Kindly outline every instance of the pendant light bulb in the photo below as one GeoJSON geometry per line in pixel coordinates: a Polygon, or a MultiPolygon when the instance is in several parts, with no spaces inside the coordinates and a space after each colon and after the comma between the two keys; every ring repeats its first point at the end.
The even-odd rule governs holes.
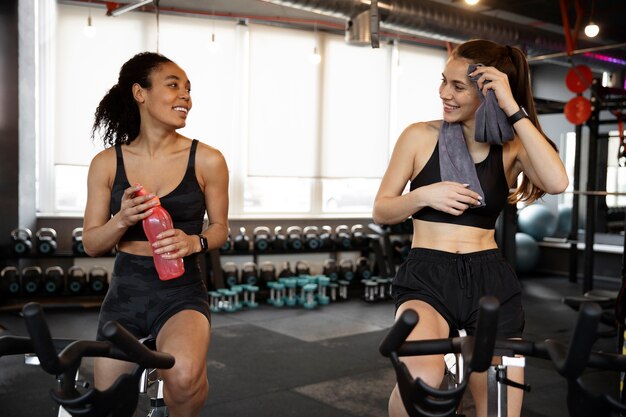
{"type": "Polygon", "coordinates": [[[96,27],[92,25],[92,18],[90,14],[87,19],[87,25],[83,27],[83,32],[86,37],[91,38],[95,36],[97,32],[96,27]]]}

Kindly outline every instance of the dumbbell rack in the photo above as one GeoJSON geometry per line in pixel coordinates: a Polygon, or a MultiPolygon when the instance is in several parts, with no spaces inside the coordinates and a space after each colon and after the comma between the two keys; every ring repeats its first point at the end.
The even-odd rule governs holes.
{"type": "MultiPolygon", "coordinates": [[[[96,294],[90,293],[88,289],[78,294],[74,294],[70,293],[66,290],[58,294],[47,294],[39,292],[35,294],[26,294],[22,288],[19,294],[12,295],[4,293],[0,294],[0,311],[8,311],[19,310],[28,302],[35,301],[45,306],[50,307],[60,306],[65,307],[72,305],[73,306],[87,308],[99,307],[106,293],[96,294]]],[[[37,266],[44,270],[50,266],[61,266],[65,274],[74,265],[73,259],[82,258],[90,258],[86,255],[82,255],[71,252],[56,252],[49,255],[44,255],[37,253],[31,253],[19,255],[12,254],[2,262],[2,268],[9,266],[14,266],[21,272],[26,268],[32,266],[37,266]]],[[[103,257],[110,257],[115,256],[112,254],[103,257]]]]}
{"type": "Polygon", "coordinates": [[[226,251],[212,251],[210,254],[210,268],[212,272],[212,284],[215,289],[221,289],[229,287],[225,281],[222,268],[223,264],[222,260],[222,256],[246,256],[251,257],[254,264],[258,265],[259,257],[271,256],[272,257],[278,257],[286,255],[293,255],[328,254],[331,259],[336,259],[339,252],[359,252],[361,256],[369,259],[371,253],[375,254],[375,259],[379,259],[382,253],[382,249],[377,235],[370,235],[366,235],[367,243],[350,247],[344,247],[340,245],[335,245],[331,248],[323,247],[313,249],[304,245],[299,249],[282,248],[278,249],[271,246],[264,250],[258,250],[252,241],[246,250],[236,249],[231,247],[226,251]]]}

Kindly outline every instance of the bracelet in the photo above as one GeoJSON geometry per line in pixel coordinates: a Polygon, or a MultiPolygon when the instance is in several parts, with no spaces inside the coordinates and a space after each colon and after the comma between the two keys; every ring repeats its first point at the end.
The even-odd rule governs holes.
{"type": "Polygon", "coordinates": [[[523,106],[520,106],[520,109],[515,113],[508,117],[507,120],[512,127],[515,123],[524,118],[529,118],[529,116],[526,110],[523,106]]]}

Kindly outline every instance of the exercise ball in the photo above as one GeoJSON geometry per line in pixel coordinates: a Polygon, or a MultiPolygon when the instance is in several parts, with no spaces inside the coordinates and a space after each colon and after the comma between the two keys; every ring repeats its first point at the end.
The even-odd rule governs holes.
{"type": "Polygon", "coordinates": [[[548,207],[540,204],[532,204],[521,209],[518,215],[518,230],[531,236],[537,241],[542,241],[545,237],[554,235],[557,227],[557,215],[551,211],[548,207]]]}
{"type": "Polygon", "coordinates": [[[539,249],[537,241],[529,234],[517,232],[515,236],[516,250],[516,271],[519,273],[527,273],[533,270],[539,261],[539,249]]]}
{"type": "Polygon", "coordinates": [[[571,229],[572,206],[560,206],[558,210],[558,215],[557,228],[556,232],[558,235],[565,236],[569,234],[571,229]]]}

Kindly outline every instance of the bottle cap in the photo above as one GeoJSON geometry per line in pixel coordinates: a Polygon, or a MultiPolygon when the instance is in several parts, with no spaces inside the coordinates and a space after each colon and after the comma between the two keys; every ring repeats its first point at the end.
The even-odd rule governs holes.
{"type": "MultiPolygon", "coordinates": [[[[148,194],[146,190],[142,187],[137,191],[135,193],[136,196],[144,196],[148,194]]],[[[155,197],[148,201],[156,201],[156,205],[160,205],[160,201],[159,197],[155,196],[155,197]]]]}

